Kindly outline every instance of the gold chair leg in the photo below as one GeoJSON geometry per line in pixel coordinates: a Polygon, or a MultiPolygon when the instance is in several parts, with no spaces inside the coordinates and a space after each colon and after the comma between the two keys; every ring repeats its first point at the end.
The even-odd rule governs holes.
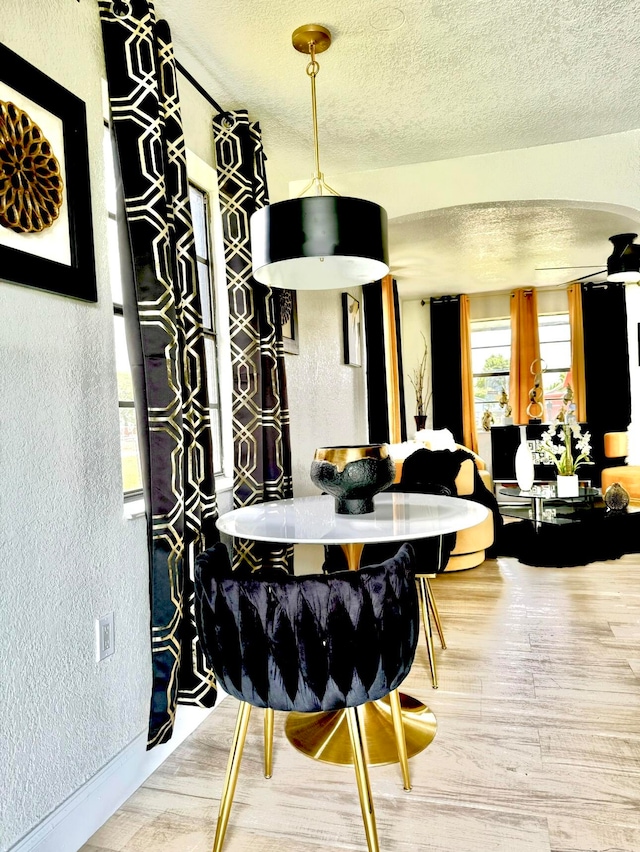
{"type": "Polygon", "coordinates": [[[351,707],[346,709],[346,713],[353,755],[354,765],[366,838],[369,852],[379,852],[379,847],[375,817],[367,766],[365,758],[363,736],[359,712],[359,708],[351,707]]]}
{"type": "Polygon", "coordinates": [[[419,595],[423,624],[432,679],[433,688],[437,690],[438,686],[431,622],[429,614],[428,593],[426,578],[420,574],[417,578],[419,595]]]}
{"type": "Polygon", "coordinates": [[[237,717],[236,726],[230,751],[221,799],[213,848],[213,852],[220,852],[224,841],[238,776],[239,769],[251,711],[251,705],[245,702],[241,702],[237,717]]]}
{"type": "Polygon", "coordinates": [[[264,777],[269,780],[272,776],[273,733],[274,731],[274,710],[271,708],[265,708],[264,713],[264,777]]]}
{"type": "Polygon", "coordinates": [[[442,648],[446,649],[446,644],[442,627],[434,595],[428,578],[425,578],[429,604],[436,624],[436,628],[439,636],[442,648]]]}
{"type": "Polygon", "coordinates": [[[403,785],[405,790],[408,791],[412,789],[411,785],[405,735],[403,722],[401,712],[401,705],[399,695],[397,690],[393,690],[389,695],[390,704],[399,761],[403,777],[403,785]]]}

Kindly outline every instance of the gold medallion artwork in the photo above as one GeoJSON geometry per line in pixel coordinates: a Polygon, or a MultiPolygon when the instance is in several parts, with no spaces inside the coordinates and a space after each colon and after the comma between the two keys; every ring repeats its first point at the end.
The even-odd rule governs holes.
{"type": "Polygon", "coordinates": [[[50,227],[57,218],[63,201],[63,182],[58,161],[49,142],[38,125],[33,122],[27,113],[13,103],[0,100],[0,225],[20,233],[36,233],[50,227]]]}

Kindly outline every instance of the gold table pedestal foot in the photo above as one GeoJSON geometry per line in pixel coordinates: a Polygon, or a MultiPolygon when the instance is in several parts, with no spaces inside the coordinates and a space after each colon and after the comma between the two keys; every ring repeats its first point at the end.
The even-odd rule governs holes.
{"type": "MultiPolygon", "coordinates": [[[[299,751],[317,760],[335,764],[353,764],[353,759],[345,710],[329,712],[307,713],[290,712],[285,723],[285,733],[290,743],[299,751]]],[[[367,703],[361,707],[369,766],[399,763],[389,699],[385,698],[379,701],[367,703]]],[[[435,737],[437,726],[435,715],[427,706],[413,697],[400,693],[400,697],[408,757],[412,757],[426,748],[435,737]]]]}

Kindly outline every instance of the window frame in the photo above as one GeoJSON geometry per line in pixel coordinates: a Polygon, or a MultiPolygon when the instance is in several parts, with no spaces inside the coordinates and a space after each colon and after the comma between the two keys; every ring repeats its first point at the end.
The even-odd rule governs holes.
{"type": "MultiPolygon", "coordinates": [[[[204,196],[207,231],[208,271],[212,324],[208,329],[203,326],[204,335],[213,341],[216,361],[215,373],[218,380],[217,404],[213,405],[209,401],[209,407],[217,409],[217,429],[212,419],[211,440],[218,441],[220,468],[215,474],[216,492],[231,490],[233,483],[233,441],[231,417],[223,417],[223,411],[231,411],[231,367],[229,321],[229,314],[223,237],[216,172],[211,166],[187,149],[187,170],[189,183],[204,196]]],[[[122,213],[117,202],[115,211],[109,210],[109,198],[111,191],[117,193],[116,178],[112,187],[108,186],[110,171],[105,162],[105,206],[108,221],[117,224],[122,213]]],[[[143,497],[143,487],[126,490],[122,481],[123,500],[125,504],[138,503],[143,497]]],[[[134,400],[121,399],[118,392],[118,410],[135,410],[134,400]]],[[[109,119],[104,117],[105,143],[113,144],[112,128],[109,119]]],[[[114,322],[116,317],[124,317],[123,303],[112,299],[114,322]]],[[[123,455],[121,443],[121,472],[123,455]]]]}
{"type": "MultiPolygon", "coordinates": [[[[501,412],[498,400],[476,401],[476,379],[483,378],[504,378],[503,384],[508,396],[510,392],[509,387],[510,367],[502,370],[473,372],[473,352],[482,349],[491,350],[491,346],[474,347],[472,343],[471,348],[472,378],[474,397],[474,418],[477,428],[482,427],[482,417],[487,408],[494,417],[501,412]],[[483,407],[479,412],[479,406],[483,407]]],[[[510,317],[496,316],[470,321],[470,336],[473,343],[474,332],[483,331],[476,326],[494,324],[503,323],[502,330],[509,330],[509,344],[497,344],[500,348],[504,348],[508,345],[509,353],[509,365],[511,358],[511,340],[510,317]]]]}

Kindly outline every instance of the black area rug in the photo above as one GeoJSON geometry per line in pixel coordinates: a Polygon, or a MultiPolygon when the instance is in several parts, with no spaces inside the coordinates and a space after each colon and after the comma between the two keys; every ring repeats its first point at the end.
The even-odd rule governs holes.
{"type": "Polygon", "coordinates": [[[497,550],[499,556],[511,556],[528,565],[543,567],[571,567],[620,558],[623,554],[640,552],[640,513],[608,513],[603,509],[596,508],[574,514],[580,521],[561,525],[544,523],[537,532],[532,522],[526,520],[505,524],[500,533],[497,550]]]}

